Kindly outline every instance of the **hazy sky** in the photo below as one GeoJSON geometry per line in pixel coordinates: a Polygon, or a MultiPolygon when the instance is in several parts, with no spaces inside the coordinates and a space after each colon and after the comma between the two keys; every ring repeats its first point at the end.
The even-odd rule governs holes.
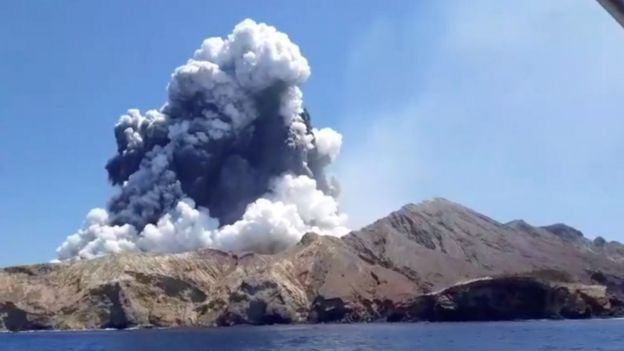
{"type": "Polygon", "coordinates": [[[624,31],[592,0],[464,1],[309,1],[304,6],[293,1],[264,1],[250,8],[250,1],[132,1],[83,2],[73,1],[7,1],[0,2],[0,231],[0,266],[53,259],[56,247],[80,226],[87,210],[103,205],[111,192],[103,166],[115,150],[112,127],[127,108],[151,109],[165,102],[165,86],[173,69],[186,61],[205,37],[227,34],[244,17],[268,23],[289,34],[309,60],[313,74],[303,90],[315,126],[331,126],[345,134],[343,154],[334,170],[343,183],[343,204],[355,228],[405,204],[441,195],[504,221],[522,217],[533,224],[568,223],[593,236],[624,240],[620,222],[624,215],[624,163],[620,160],[624,150],[624,31]]]}

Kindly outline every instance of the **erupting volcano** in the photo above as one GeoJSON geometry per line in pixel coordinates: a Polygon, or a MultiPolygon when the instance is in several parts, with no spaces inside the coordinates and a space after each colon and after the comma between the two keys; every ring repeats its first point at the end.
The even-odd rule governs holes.
{"type": "Polygon", "coordinates": [[[345,215],[340,212],[335,198],[339,190],[337,180],[326,177],[325,170],[339,155],[342,136],[330,128],[316,129],[312,127],[309,114],[304,108],[301,87],[310,75],[310,68],[306,59],[287,35],[266,24],[244,19],[226,38],[215,37],[206,39],[188,62],[174,70],[167,89],[169,97],[161,109],[144,112],[132,109],[122,116],[114,129],[117,151],[106,166],[110,181],[119,188],[105,209],[91,209],[81,230],[67,238],[57,251],[59,260],[90,258],[123,251],[178,252],[202,248],[273,253],[294,245],[307,231],[339,236],[347,232],[345,215]]]}

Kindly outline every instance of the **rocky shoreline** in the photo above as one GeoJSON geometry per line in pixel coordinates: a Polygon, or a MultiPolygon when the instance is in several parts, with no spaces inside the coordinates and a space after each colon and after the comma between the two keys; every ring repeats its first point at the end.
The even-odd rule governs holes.
{"type": "MultiPolygon", "coordinates": [[[[267,311],[267,304],[259,300],[254,304],[250,304],[244,314],[225,313],[209,323],[148,323],[139,324],[126,314],[125,307],[112,305],[99,316],[106,315],[98,324],[91,324],[86,330],[169,327],[215,327],[241,324],[258,325],[284,324],[390,322],[441,322],[530,320],[539,319],[578,319],[624,317],[624,302],[608,295],[606,287],[599,285],[587,285],[545,281],[531,277],[484,278],[458,284],[438,292],[423,295],[397,303],[390,301],[374,301],[358,305],[352,305],[340,299],[326,299],[319,297],[314,300],[306,320],[291,320],[287,316],[267,311]]],[[[64,330],[66,326],[52,323],[53,318],[23,310],[10,302],[0,304],[0,330],[16,331],[35,330],[64,330]]],[[[73,330],[85,330],[85,328],[74,328],[73,330]]]]}
{"type": "Polygon", "coordinates": [[[306,234],[296,246],[274,255],[237,254],[211,250],[165,255],[129,253],[85,261],[4,268],[0,270],[0,330],[74,330],[115,328],[188,327],[314,323],[450,321],[471,321],[613,317],[624,316],[624,251],[619,243],[593,242],[567,226],[534,227],[520,221],[503,224],[449,201],[439,199],[416,205],[409,205],[361,230],[340,238],[306,234]]]}
{"type": "Polygon", "coordinates": [[[587,285],[545,281],[531,277],[520,277],[487,278],[453,286],[438,293],[417,297],[413,303],[397,311],[389,317],[390,321],[398,320],[403,321],[496,321],[542,319],[578,319],[619,317],[624,315],[624,305],[622,301],[609,295],[605,286],[597,285],[587,285]]]}

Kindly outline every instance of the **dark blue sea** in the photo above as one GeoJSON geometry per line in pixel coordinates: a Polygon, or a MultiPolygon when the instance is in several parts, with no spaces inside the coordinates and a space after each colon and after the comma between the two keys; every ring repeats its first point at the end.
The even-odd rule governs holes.
{"type": "Polygon", "coordinates": [[[206,329],[137,330],[119,331],[0,333],[0,350],[5,351],[157,351],[209,351],[226,350],[230,351],[255,350],[355,350],[464,351],[477,350],[481,351],[576,350],[598,350],[624,351],[624,320],[592,320],[588,321],[540,321],[495,323],[385,324],[321,325],[291,326],[241,327],[206,329]]]}

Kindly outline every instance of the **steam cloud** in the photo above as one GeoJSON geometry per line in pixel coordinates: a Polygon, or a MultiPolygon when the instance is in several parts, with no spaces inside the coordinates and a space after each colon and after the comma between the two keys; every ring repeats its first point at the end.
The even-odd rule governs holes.
{"type": "Polygon", "coordinates": [[[114,130],[118,152],[106,165],[110,181],[120,189],[110,200],[106,209],[93,209],[88,214],[83,228],[69,237],[57,250],[59,260],[90,258],[123,251],[178,252],[208,247],[229,250],[273,253],[294,244],[308,231],[337,236],[347,232],[345,215],[340,213],[335,198],[338,192],[337,182],[327,177],[324,170],[339,154],[342,136],[329,128],[313,129],[307,112],[303,107],[303,95],[300,87],[310,75],[310,67],[296,45],[273,27],[247,19],[238,24],[229,36],[206,39],[188,62],[175,70],[168,86],[168,100],[160,110],[151,110],[144,113],[133,109],[121,117],[114,130]]]}

